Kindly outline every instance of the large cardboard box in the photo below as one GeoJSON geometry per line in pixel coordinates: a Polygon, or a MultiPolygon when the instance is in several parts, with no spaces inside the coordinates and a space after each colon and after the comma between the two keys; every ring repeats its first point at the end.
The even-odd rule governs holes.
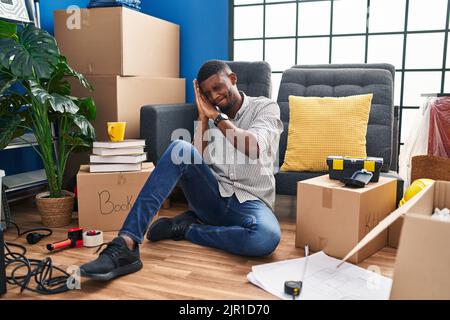
{"type": "Polygon", "coordinates": [[[400,237],[402,228],[404,221],[404,219],[405,218],[401,217],[391,225],[388,229],[388,236],[389,246],[397,249],[399,245],[400,237]]]}
{"type": "MultiPolygon", "coordinates": [[[[418,156],[412,157],[411,164],[411,181],[424,178],[437,180],[444,181],[450,181],[450,158],[439,157],[427,155],[418,156]]],[[[403,222],[403,217],[401,217],[390,226],[389,227],[389,246],[394,248],[398,248],[403,222]]]]}
{"type": "Polygon", "coordinates": [[[55,36],[62,54],[66,56],[71,66],[76,70],[84,74],[164,77],[179,78],[179,61],[180,53],[179,26],[175,24],[123,7],[115,7],[113,8],[105,8],[83,9],[76,11],[56,10],[54,16],[55,36]]]}
{"type": "Polygon", "coordinates": [[[444,181],[436,181],[432,186],[421,193],[418,200],[408,211],[405,215],[395,266],[393,282],[391,293],[391,299],[450,299],[450,225],[450,221],[435,220],[431,217],[435,208],[450,208],[450,182],[444,181]]]}
{"type": "Polygon", "coordinates": [[[389,215],[382,221],[368,234],[344,257],[343,262],[347,260],[368,245],[390,226],[400,218],[405,218],[401,234],[394,272],[393,283],[390,298],[394,300],[407,299],[450,299],[450,274],[448,270],[450,263],[450,252],[448,248],[450,244],[450,221],[435,220],[431,217],[435,208],[450,208],[450,181],[435,181],[396,210],[389,215]]]}
{"type": "Polygon", "coordinates": [[[77,176],[78,204],[78,209],[79,227],[85,229],[99,229],[103,231],[119,231],[144,184],[147,180],[154,168],[153,164],[149,163],[144,163],[141,171],[133,172],[91,173],[89,173],[89,166],[82,166],[77,176]]]}
{"type": "MultiPolygon", "coordinates": [[[[318,251],[322,250],[329,255],[338,258],[343,258],[367,233],[396,208],[396,179],[381,177],[378,183],[371,183],[364,188],[358,189],[345,188],[341,182],[329,179],[328,174],[319,177],[299,182],[297,192],[297,218],[296,247],[302,247],[307,243],[312,251],[318,251]]],[[[352,257],[350,261],[354,263],[358,263],[387,245],[388,235],[386,230],[367,246],[352,257]]]]}
{"type": "Polygon", "coordinates": [[[135,77],[107,76],[87,76],[88,81],[92,84],[95,90],[92,93],[78,84],[74,83],[72,93],[74,96],[85,97],[90,96],[95,100],[97,108],[97,118],[93,123],[97,136],[97,140],[108,140],[106,125],[107,121],[123,121],[127,122],[125,138],[130,139],[140,138],[140,110],[142,106],[152,104],[173,104],[185,102],[185,79],[167,78],[135,77]]]}

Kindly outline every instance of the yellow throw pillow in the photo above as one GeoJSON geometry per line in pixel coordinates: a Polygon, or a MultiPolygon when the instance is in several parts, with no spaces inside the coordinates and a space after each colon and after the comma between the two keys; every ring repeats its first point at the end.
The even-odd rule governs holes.
{"type": "Polygon", "coordinates": [[[327,157],[331,155],[337,155],[366,158],[366,136],[369,116],[373,94],[366,94],[338,98],[330,97],[303,97],[289,96],[290,115],[287,148],[284,162],[280,170],[285,171],[324,171],[328,170],[326,162],[327,157]]]}

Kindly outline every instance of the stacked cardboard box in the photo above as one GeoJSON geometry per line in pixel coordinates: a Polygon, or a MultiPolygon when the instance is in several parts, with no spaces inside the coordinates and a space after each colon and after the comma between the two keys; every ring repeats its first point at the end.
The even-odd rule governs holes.
{"type": "MultiPolygon", "coordinates": [[[[178,25],[123,7],[104,8],[82,9],[78,11],[59,10],[54,12],[55,36],[62,54],[67,57],[69,63],[73,69],[84,74],[95,90],[91,92],[81,87],[77,82],[72,82],[72,95],[83,97],[91,96],[95,101],[97,108],[97,117],[93,124],[96,130],[97,140],[108,140],[106,122],[127,121],[126,139],[140,139],[140,110],[142,106],[154,104],[173,104],[185,102],[185,79],[179,79],[180,33],[178,25]]],[[[135,197],[151,172],[143,167],[141,171],[133,172],[90,173],[84,168],[79,171],[80,165],[89,163],[89,153],[73,154],[69,160],[65,174],[64,185],[69,188],[77,173],[79,220],[82,228],[99,228],[105,231],[118,229],[125,218],[135,197]],[[115,189],[108,194],[109,203],[102,200],[109,182],[115,189]],[[111,206],[114,202],[114,210],[109,214],[104,213],[102,203],[111,206]],[[116,187],[114,181],[118,182],[116,187]]]]}
{"type": "Polygon", "coordinates": [[[97,133],[97,140],[107,140],[106,121],[127,121],[126,139],[139,138],[140,124],[140,109],[143,105],[185,103],[185,79],[179,79],[179,59],[180,53],[179,26],[175,24],[123,7],[107,8],[83,9],[76,13],[59,10],[54,12],[55,35],[62,54],[66,56],[70,65],[77,71],[83,73],[94,87],[94,92],[90,92],[73,82],[73,94],[77,96],[92,96],[97,104],[97,120],[93,123],[97,133]]]}

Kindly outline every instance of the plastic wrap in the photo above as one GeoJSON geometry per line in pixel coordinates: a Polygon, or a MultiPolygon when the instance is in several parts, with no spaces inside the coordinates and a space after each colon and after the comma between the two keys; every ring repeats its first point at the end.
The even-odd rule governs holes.
{"type": "Polygon", "coordinates": [[[450,157],[450,97],[446,96],[442,97],[429,97],[422,106],[419,111],[419,115],[414,126],[415,130],[411,130],[410,134],[406,141],[399,158],[399,173],[405,182],[405,190],[411,183],[411,172],[412,158],[416,156],[425,155],[448,158],[450,157]]]}
{"type": "Polygon", "coordinates": [[[450,158],[450,97],[446,97],[433,98],[430,102],[430,121],[428,143],[428,155],[450,158]]]}
{"type": "Polygon", "coordinates": [[[414,125],[415,130],[411,130],[399,156],[399,174],[404,181],[404,191],[411,184],[411,163],[412,157],[420,155],[427,155],[428,151],[428,141],[430,118],[430,103],[434,98],[427,98],[427,99],[419,110],[419,115],[416,119],[416,125],[414,125]]]}

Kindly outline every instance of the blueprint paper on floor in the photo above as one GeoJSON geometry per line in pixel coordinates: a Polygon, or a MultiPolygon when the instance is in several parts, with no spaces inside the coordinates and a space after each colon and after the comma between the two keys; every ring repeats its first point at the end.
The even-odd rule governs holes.
{"type": "Polygon", "coordinates": [[[306,258],[295,259],[260,265],[252,267],[252,272],[249,273],[247,277],[249,281],[272,294],[282,299],[293,300],[292,296],[290,296],[284,293],[284,281],[300,281],[304,272],[303,287],[300,296],[296,300],[388,300],[392,284],[392,279],[383,276],[377,273],[361,268],[349,263],[345,263],[339,268],[335,268],[342,261],[328,256],[321,251],[306,258]],[[308,260],[306,264],[306,270],[304,271],[305,263],[306,259],[308,260]]]}

